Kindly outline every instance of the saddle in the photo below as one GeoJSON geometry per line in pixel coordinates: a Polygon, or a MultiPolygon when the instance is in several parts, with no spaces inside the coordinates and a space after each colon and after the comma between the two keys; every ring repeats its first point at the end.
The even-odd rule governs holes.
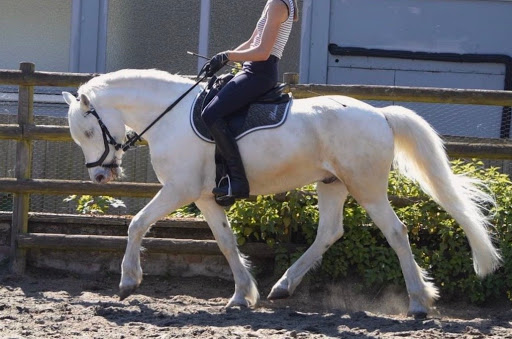
{"type": "MultiPolygon", "coordinates": [[[[290,94],[282,93],[288,84],[282,84],[273,88],[255,101],[247,106],[229,116],[226,121],[236,140],[238,140],[247,135],[255,131],[263,129],[276,128],[282,125],[286,120],[292,100],[290,94]]],[[[205,89],[197,96],[192,106],[190,117],[191,126],[198,137],[207,142],[214,143],[214,140],[210,134],[201,118],[201,112],[222,88],[235,75],[229,74],[216,77],[212,77],[205,89]]],[[[216,174],[216,182],[219,187],[224,180],[228,180],[228,168],[223,158],[216,148],[215,152],[216,174]]],[[[218,204],[225,207],[234,204],[235,198],[215,200],[218,204]]]]}
{"type": "MultiPolygon", "coordinates": [[[[281,126],[285,121],[288,114],[291,101],[291,95],[283,92],[288,84],[280,84],[269,91],[245,107],[227,117],[226,120],[230,129],[237,140],[255,131],[263,129],[275,128],[281,126]]],[[[234,75],[230,74],[226,74],[218,77],[213,76],[206,87],[196,98],[192,106],[190,117],[191,126],[197,136],[206,142],[215,143],[201,118],[201,113],[211,100],[234,75]]]]}

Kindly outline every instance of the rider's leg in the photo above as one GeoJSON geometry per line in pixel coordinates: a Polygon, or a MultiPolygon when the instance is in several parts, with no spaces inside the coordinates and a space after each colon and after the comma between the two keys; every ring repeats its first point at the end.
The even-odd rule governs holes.
{"type": "Polygon", "coordinates": [[[215,141],[220,153],[225,160],[229,171],[229,178],[227,185],[214,188],[212,192],[219,197],[229,197],[233,196],[239,198],[245,198],[249,196],[249,184],[247,180],[243,163],[239,152],[237,143],[228,126],[224,119],[217,119],[210,127],[210,131],[215,141]]]}
{"type": "Polygon", "coordinates": [[[213,193],[219,197],[247,197],[249,193],[249,184],[246,178],[244,166],[239,152],[237,143],[224,118],[229,115],[234,113],[248,104],[275,86],[275,82],[271,79],[265,76],[260,76],[249,73],[242,73],[231,80],[212,100],[202,113],[202,118],[215,141],[220,153],[225,159],[228,167],[229,179],[224,181],[225,186],[218,187],[214,188],[213,193]]]}

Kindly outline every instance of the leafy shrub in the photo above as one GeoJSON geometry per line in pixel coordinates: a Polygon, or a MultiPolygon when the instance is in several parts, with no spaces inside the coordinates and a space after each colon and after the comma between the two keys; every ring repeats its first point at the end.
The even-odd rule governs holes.
{"type": "MultiPolygon", "coordinates": [[[[444,298],[467,298],[476,303],[507,295],[512,301],[512,186],[508,176],[499,172],[497,168],[484,168],[480,161],[463,162],[458,160],[451,163],[455,173],[468,173],[477,178],[484,180],[497,199],[498,207],[492,210],[496,244],[500,247],[505,264],[494,274],[481,280],[474,273],[469,245],[463,231],[455,221],[415,185],[392,171],[389,181],[389,195],[409,200],[410,204],[394,208],[399,218],[407,225],[412,250],[419,265],[431,273],[435,283],[439,287],[444,298]]],[[[229,218],[240,245],[248,241],[262,241],[272,246],[277,243],[276,269],[282,271],[297,259],[314,240],[318,223],[317,198],[312,185],[278,196],[260,196],[254,201],[239,201],[229,209],[229,218]],[[298,252],[290,255],[278,244],[289,241],[305,245],[298,252]]],[[[345,277],[359,277],[367,287],[376,287],[392,284],[404,284],[397,256],[387,243],[384,236],[354,199],[349,197],[344,207],[344,236],[325,253],[317,274],[321,279],[339,279],[345,277]]]]}
{"type": "Polygon", "coordinates": [[[191,203],[191,204],[183,206],[183,207],[176,210],[170,214],[171,217],[178,218],[192,218],[199,217],[201,214],[200,210],[197,207],[194,203],[191,203]]]}
{"type": "Polygon", "coordinates": [[[79,196],[75,195],[71,195],[64,199],[64,202],[69,202],[76,201],[77,206],[76,211],[82,214],[105,214],[111,207],[116,208],[126,207],[123,201],[109,196],[99,196],[83,195],[79,196]]]}

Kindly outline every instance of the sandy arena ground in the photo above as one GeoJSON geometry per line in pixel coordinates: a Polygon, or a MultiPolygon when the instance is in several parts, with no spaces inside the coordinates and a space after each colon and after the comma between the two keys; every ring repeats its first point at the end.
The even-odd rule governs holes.
{"type": "MultiPolygon", "coordinates": [[[[464,305],[439,305],[436,311],[426,319],[416,320],[406,316],[408,298],[402,293],[381,292],[379,298],[373,300],[352,294],[348,289],[333,285],[325,287],[312,285],[306,281],[292,298],[275,302],[266,301],[263,296],[260,307],[253,309],[225,309],[224,306],[233,292],[233,283],[216,278],[145,277],[139,290],[123,302],[119,301],[117,295],[118,276],[96,277],[80,277],[60,272],[31,269],[22,277],[11,276],[3,264],[0,270],[0,338],[245,338],[396,338],[400,337],[425,338],[512,338],[512,312],[509,304],[480,307],[464,305]]],[[[274,282],[260,282],[260,291],[265,297],[274,282]]]]}

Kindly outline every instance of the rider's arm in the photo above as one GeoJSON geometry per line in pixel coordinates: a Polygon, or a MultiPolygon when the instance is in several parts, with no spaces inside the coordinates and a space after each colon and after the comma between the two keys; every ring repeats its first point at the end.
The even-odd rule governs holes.
{"type": "MultiPolygon", "coordinates": [[[[267,21],[263,29],[261,43],[257,46],[252,47],[246,46],[248,48],[227,51],[229,59],[232,61],[264,61],[268,59],[276,40],[281,23],[285,21],[288,17],[288,7],[281,1],[273,1],[269,4],[267,21]]],[[[251,41],[255,35],[254,32],[251,41]]]]}
{"type": "Polygon", "coordinates": [[[255,29],[250,39],[243,43],[233,50],[234,51],[239,51],[248,49],[253,42],[256,36],[257,32],[257,30],[255,29]]]}

